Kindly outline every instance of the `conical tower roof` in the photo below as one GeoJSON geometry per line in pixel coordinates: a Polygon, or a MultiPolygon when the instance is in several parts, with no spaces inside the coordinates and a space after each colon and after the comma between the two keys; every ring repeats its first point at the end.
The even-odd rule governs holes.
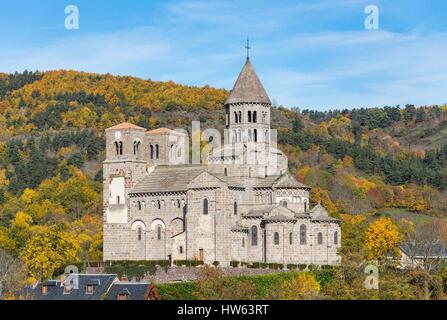
{"type": "Polygon", "coordinates": [[[229,98],[227,99],[226,104],[235,103],[262,103],[271,104],[271,102],[249,59],[247,58],[246,62],[237,80],[229,98]]]}

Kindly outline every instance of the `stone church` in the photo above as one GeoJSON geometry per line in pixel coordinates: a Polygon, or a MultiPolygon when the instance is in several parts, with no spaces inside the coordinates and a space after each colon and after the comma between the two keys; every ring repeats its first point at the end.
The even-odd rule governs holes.
{"type": "Polygon", "coordinates": [[[106,130],[106,159],[103,164],[104,184],[104,261],[129,260],[199,260],[208,263],[219,262],[221,266],[228,266],[231,261],[295,264],[333,265],[341,262],[336,250],[340,247],[341,235],[339,221],[329,216],[325,208],[320,205],[310,208],[309,187],[297,181],[288,171],[288,159],[273,143],[273,132],[270,128],[271,102],[248,57],[246,62],[232,91],[224,106],[226,114],[226,127],[223,146],[213,149],[201,164],[190,164],[190,142],[187,132],[161,128],[150,131],[129,123],[122,123],[106,130]]]}

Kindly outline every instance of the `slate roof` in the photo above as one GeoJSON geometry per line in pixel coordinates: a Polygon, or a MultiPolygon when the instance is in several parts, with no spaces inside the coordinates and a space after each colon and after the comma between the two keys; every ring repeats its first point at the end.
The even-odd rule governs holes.
{"type": "Polygon", "coordinates": [[[426,257],[428,256],[432,258],[440,258],[447,259],[447,249],[445,245],[439,244],[423,244],[403,243],[400,247],[403,253],[404,253],[408,256],[416,258],[421,257],[426,257]]]}
{"type": "Polygon", "coordinates": [[[109,290],[113,283],[119,281],[116,274],[101,275],[85,274],[79,274],[79,282],[78,289],[73,289],[68,292],[64,292],[64,286],[60,280],[53,280],[40,283],[35,287],[28,291],[35,300],[101,300],[104,294],[109,290]],[[93,285],[93,293],[91,294],[86,293],[86,285],[93,285]],[[43,295],[42,290],[43,285],[47,287],[47,293],[43,295]]]}
{"type": "Polygon", "coordinates": [[[131,129],[135,130],[146,131],[146,129],[142,127],[129,123],[125,122],[109,128],[107,129],[106,130],[106,131],[115,130],[122,130],[131,129]]]}
{"type": "Polygon", "coordinates": [[[339,220],[335,218],[329,216],[329,215],[326,209],[319,203],[313,208],[309,211],[310,214],[312,218],[312,221],[321,222],[339,222],[339,220]]]}
{"type": "Polygon", "coordinates": [[[177,131],[173,130],[172,130],[168,128],[160,128],[156,129],[146,132],[146,135],[160,135],[175,134],[179,135],[183,134],[177,131]]]}
{"type": "Polygon", "coordinates": [[[309,189],[311,188],[298,181],[292,176],[288,173],[286,173],[280,176],[269,176],[265,178],[257,178],[254,184],[254,188],[266,188],[270,187],[281,188],[296,188],[309,189]]]}
{"type": "Polygon", "coordinates": [[[141,181],[131,190],[130,194],[139,193],[163,192],[180,191],[186,191],[189,183],[203,172],[207,170],[202,166],[158,166],[152,173],[141,181]]]}
{"type": "Polygon", "coordinates": [[[119,283],[114,283],[108,292],[106,298],[108,300],[117,300],[119,294],[128,294],[127,300],[147,300],[149,292],[150,287],[150,283],[128,283],[121,282],[119,283]]]}
{"type": "Polygon", "coordinates": [[[246,62],[233,88],[229,97],[226,102],[226,104],[235,103],[259,103],[272,104],[266,92],[253,67],[249,58],[247,58],[246,62]]]}

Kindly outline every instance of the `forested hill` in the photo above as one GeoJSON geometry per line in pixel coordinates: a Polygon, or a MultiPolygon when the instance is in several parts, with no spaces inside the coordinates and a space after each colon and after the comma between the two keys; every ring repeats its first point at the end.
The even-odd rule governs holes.
{"type": "MultiPolygon", "coordinates": [[[[0,245],[16,255],[31,257],[41,234],[56,240],[63,237],[74,253],[91,260],[100,259],[101,251],[102,178],[101,165],[104,155],[103,129],[127,120],[149,129],[163,126],[189,129],[192,120],[201,120],[202,128],[211,127],[222,129],[225,120],[223,104],[229,94],[226,90],[207,87],[188,87],[173,83],[62,70],[47,72],[27,72],[19,74],[0,74],[0,245]]],[[[272,126],[278,129],[281,147],[289,156],[291,172],[301,181],[312,187],[313,203],[321,201],[333,215],[348,214],[413,214],[445,217],[447,204],[447,106],[429,106],[417,107],[408,105],[369,109],[337,110],[323,112],[274,107],[272,113],[272,126]]]]}

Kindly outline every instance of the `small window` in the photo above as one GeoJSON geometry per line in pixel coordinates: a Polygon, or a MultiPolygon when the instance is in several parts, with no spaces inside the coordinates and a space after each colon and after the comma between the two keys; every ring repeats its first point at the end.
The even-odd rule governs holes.
{"type": "Polygon", "coordinates": [[[138,241],[141,241],[142,239],[142,228],[140,227],[139,226],[137,230],[138,232],[138,241]]]}
{"type": "Polygon", "coordinates": [[[224,170],[224,175],[227,176],[228,176],[228,170],[226,167],[224,170]]]}
{"type": "Polygon", "coordinates": [[[245,238],[242,238],[242,248],[245,248],[245,238]]]}
{"type": "Polygon", "coordinates": [[[183,246],[180,246],[179,249],[179,253],[182,254],[183,254],[183,246]]]}
{"type": "Polygon", "coordinates": [[[320,232],[317,237],[318,237],[318,244],[321,245],[323,244],[323,234],[320,232]]]}
{"type": "Polygon", "coordinates": [[[162,229],[161,225],[158,225],[157,228],[157,240],[162,240],[162,229]]]}
{"type": "Polygon", "coordinates": [[[307,242],[307,229],[306,224],[305,226],[304,224],[300,226],[300,243],[301,245],[305,245],[307,242]]]}
{"type": "Polygon", "coordinates": [[[238,206],[237,202],[234,202],[234,215],[237,215],[238,213],[238,206]]]}
{"type": "Polygon", "coordinates": [[[138,210],[141,211],[142,210],[142,206],[140,201],[137,202],[138,208],[138,210]]]}
{"type": "Polygon", "coordinates": [[[289,244],[292,245],[293,245],[293,233],[290,233],[289,236],[289,244]]]}
{"type": "Polygon", "coordinates": [[[119,142],[119,154],[122,155],[123,155],[123,142],[119,142]]]}
{"type": "Polygon", "coordinates": [[[94,289],[93,285],[87,285],[86,288],[85,293],[88,294],[93,294],[94,289]]]}
{"type": "Polygon", "coordinates": [[[156,153],[155,151],[156,155],[155,154],[157,160],[158,158],[159,160],[159,154],[160,156],[159,152],[160,150],[159,149],[159,145],[156,145],[155,147],[156,153]]]}
{"type": "Polygon", "coordinates": [[[117,204],[119,205],[120,203],[120,196],[117,196],[116,199],[117,204]]]}
{"type": "Polygon", "coordinates": [[[285,200],[284,199],[281,203],[282,206],[286,208],[288,207],[288,202],[285,200]]]}
{"type": "Polygon", "coordinates": [[[258,244],[258,231],[257,226],[252,226],[251,232],[251,236],[252,240],[251,242],[252,246],[257,246],[258,244]]]}
{"type": "Polygon", "coordinates": [[[152,145],[150,145],[150,159],[153,160],[154,158],[154,146],[152,145]]]}
{"type": "Polygon", "coordinates": [[[128,294],[122,293],[123,294],[118,294],[117,299],[118,300],[128,300],[128,294]]]}
{"type": "Polygon", "coordinates": [[[279,245],[280,239],[279,233],[277,232],[275,232],[274,235],[274,243],[275,245],[279,245]]]}
{"type": "Polygon", "coordinates": [[[250,122],[251,124],[252,120],[252,112],[250,111],[248,111],[248,122],[250,122]]]}
{"type": "Polygon", "coordinates": [[[42,295],[47,295],[48,293],[48,286],[44,285],[41,287],[41,291],[42,295]]]}
{"type": "Polygon", "coordinates": [[[119,144],[118,142],[113,143],[115,144],[116,154],[117,155],[121,154],[120,153],[119,144]]]}
{"type": "Polygon", "coordinates": [[[204,199],[203,202],[203,215],[208,215],[209,211],[209,204],[208,199],[204,199]]]}
{"type": "Polygon", "coordinates": [[[335,232],[334,235],[334,244],[337,245],[338,245],[338,232],[335,232]]]}
{"type": "Polygon", "coordinates": [[[177,201],[177,207],[180,208],[181,208],[181,203],[179,199],[177,199],[176,203],[177,201]]]}

